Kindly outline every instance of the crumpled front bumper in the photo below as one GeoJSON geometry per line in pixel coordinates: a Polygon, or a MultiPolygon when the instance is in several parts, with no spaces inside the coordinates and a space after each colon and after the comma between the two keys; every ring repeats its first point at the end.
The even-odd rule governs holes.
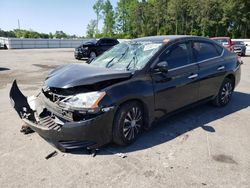
{"type": "Polygon", "coordinates": [[[10,98],[12,105],[15,109],[20,117],[30,128],[36,132],[47,141],[62,151],[66,151],[69,149],[83,148],[87,148],[94,149],[111,142],[112,138],[112,126],[114,114],[113,110],[99,114],[93,118],[85,120],[79,121],[68,121],[61,118],[50,112],[43,103],[39,97],[33,97],[32,102],[27,99],[21,92],[18,87],[15,80],[11,87],[10,94],[10,98]],[[44,115],[44,110],[48,111],[50,115],[44,115]]]}

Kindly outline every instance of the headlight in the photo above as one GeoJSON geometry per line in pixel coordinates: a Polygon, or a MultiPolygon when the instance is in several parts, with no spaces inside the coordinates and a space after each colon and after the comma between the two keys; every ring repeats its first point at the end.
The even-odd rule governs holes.
{"type": "Polygon", "coordinates": [[[88,93],[79,94],[72,96],[70,96],[59,102],[59,105],[67,109],[77,110],[88,109],[93,109],[98,107],[98,104],[100,101],[106,94],[105,92],[90,92],[88,93]]]}
{"type": "Polygon", "coordinates": [[[88,50],[88,47],[84,47],[81,49],[85,50],[88,50]]]}

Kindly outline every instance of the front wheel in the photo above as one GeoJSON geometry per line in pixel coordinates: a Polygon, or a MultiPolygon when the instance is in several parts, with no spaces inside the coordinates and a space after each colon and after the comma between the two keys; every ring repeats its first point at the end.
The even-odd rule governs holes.
{"type": "Polygon", "coordinates": [[[95,52],[91,52],[90,55],[90,59],[92,59],[96,58],[96,53],[95,52]]]}
{"type": "Polygon", "coordinates": [[[226,105],[230,102],[234,87],[233,86],[233,81],[231,79],[227,78],[225,78],[222,84],[218,94],[214,100],[213,99],[213,103],[216,107],[217,106],[221,107],[226,105]]]}
{"type": "Polygon", "coordinates": [[[137,102],[128,102],[120,107],[117,112],[114,119],[113,128],[113,142],[118,145],[128,145],[134,142],[138,137],[142,130],[144,122],[143,109],[141,105],[137,102]]]}

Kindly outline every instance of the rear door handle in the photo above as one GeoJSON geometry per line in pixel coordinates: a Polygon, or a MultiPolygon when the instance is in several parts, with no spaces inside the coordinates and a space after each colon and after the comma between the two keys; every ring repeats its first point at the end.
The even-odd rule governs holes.
{"type": "Polygon", "coordinates": [[[217,69],[218,71],[226,69],[225,68],[225,66],[219,66],[217,69]]]}
{"type": "Polygon", "coordinates": [[[199,76],[197,75],[199,74],[193,74],[188,77],[189,79],[193,79],[199,76]]]}

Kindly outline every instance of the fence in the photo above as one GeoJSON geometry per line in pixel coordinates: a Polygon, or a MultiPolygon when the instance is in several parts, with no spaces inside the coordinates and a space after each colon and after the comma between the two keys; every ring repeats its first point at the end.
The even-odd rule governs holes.
{"type": "MultiPolygon", "coordinates": [[[[10,38],[6,38],[0,37],[0,43],[5,44],[6,44],[9,49],[24,49],[43,48],[74,48],[88,41],[95,41],[98,39],[30,39],[10,38]]],[[[247,45],[248,43],[247,50],[250,51],[250,39],[232,39],[235,41],[244,41],[247,45]]],[[[120,43],[121,42],[126,41],[129,39],[118,39],[120,43]]]]}
{"type": "Polygon", "coordinates": [[[0,43],[2,43],[6,44],[9,49],[23,49],[42,48],[74,48],[85,42],[90,41],[95,41],[96,39],[54,39],[29,39],[11,38],[0,38],[0,43]]]}

